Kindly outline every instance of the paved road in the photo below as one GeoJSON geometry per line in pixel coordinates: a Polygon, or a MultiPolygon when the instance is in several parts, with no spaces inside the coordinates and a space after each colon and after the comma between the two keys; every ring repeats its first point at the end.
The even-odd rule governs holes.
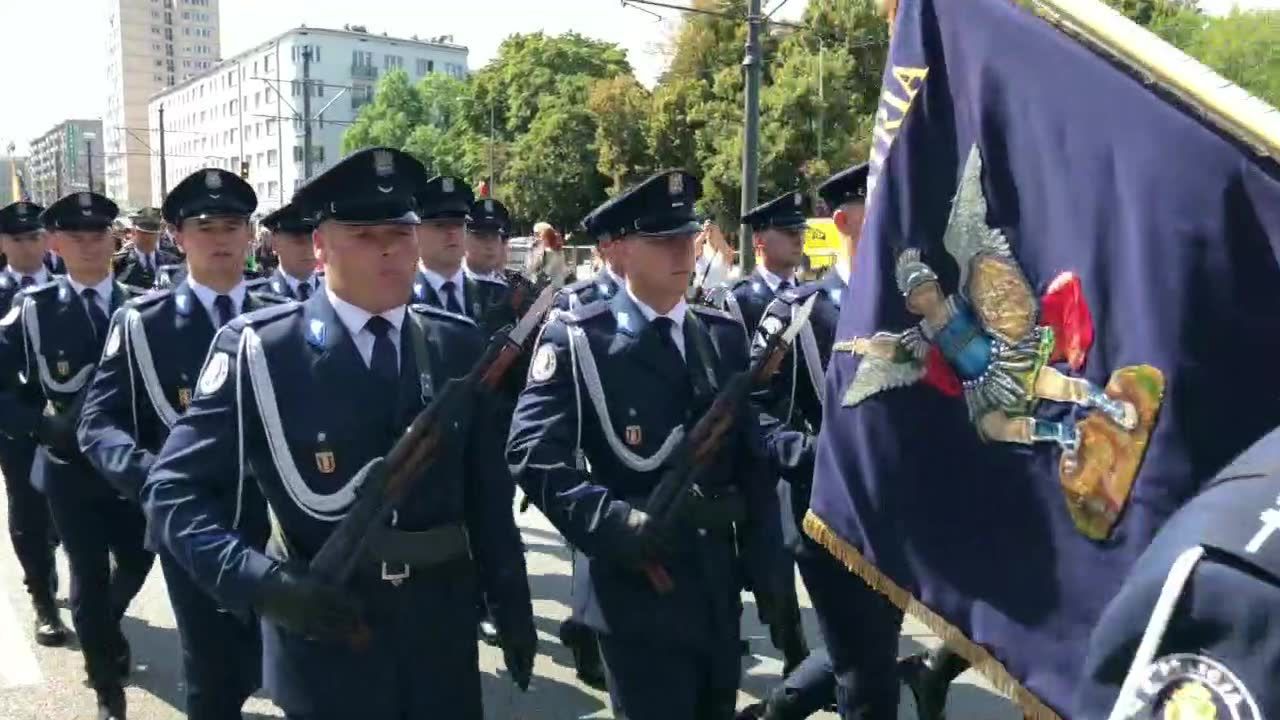
{"type": "MultiPolygon", "coordinates": [[[[502,671],[501,652],[482,644],[481,653],[487,715],[493,720],[612,718],[605,695],[575,682],[569,654],[559,643],[555,632],[568,611],[570,559],[562,539],[535,509],[520,517],[528,558],[540,646],[535,682],[527,694],[518,693],[502,671]]],[[[21,573],[8,542],[6,512],[0,503],[0,720],[76,720],[94,717],[93,693],[83,686],[80,654],[73,649],[47,649],[36,646],[30,638],[32,615],[21,582],[21,573]]],[[[124,629],[132,644],[135,666],[128,696],[131,720],[172,720],[181,717],[181,680],[177,660],[177,635],[158,565],[127,616],[124,629]]],[[[749,639],[754,656],[744,658],[743,705],[762,695],[777,679],[782,663],[756,619],[754,606],[747,605],[743,636],[749,639]]],[[[970,672],[952,690],[948,715],[953,720],[1018,720],[1021,716],[1009,703],[970,672]]],[[[938,642],[922,626],[909,620],[900,647],[904,654],[938,642]]],[[[266,698],[255,698],[246,709],[246,719],[278,718],[283,716],[266,698]]],[[[900,716],[905,720],[915,718],[913,703],[905,693],[900,716]]],[[[806,630],[816,633],[816,623],[804,595],[806,630]]],[[[64,598],[67,578],[65,559],[59,556],[64,598]]],[[[824,712],[815,718],[834,720],[834,714],[824,712]]],[[[69,614],[64,610],[64,621],[70,626],[69,614]]]]}

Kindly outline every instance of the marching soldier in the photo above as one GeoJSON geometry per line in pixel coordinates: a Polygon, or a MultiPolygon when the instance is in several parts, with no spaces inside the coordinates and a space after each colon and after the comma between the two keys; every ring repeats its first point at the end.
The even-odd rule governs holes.
{"type": "Polygon", "coordinates": [[[614,231],[627,228],[628,258],[626,283],[617,295],[559,315],[547,322],[530,367],[528,383],[518,402],[507,451],[512,470],[521,486],[570,543],[586,555],[586,576],[574,584],[574,613],[598,633],[616,717],[632,720],[721,720],[733,718],[740,673],[738,545],[742,546],[761,586],[783,582],[779,563],[778,508],[772,487],[751,456],[758,428],[744,411],[703,473],[696,508],[676,528],[662,529],[642,508],[687,429],[698,419],[730,375],[746,367],[747,346],[731,317],[710,308],[689,307],[683,299],[693,262],[692,239],[698,228],[692,213],[701,186],[693,175],[675,171],[659,174],[619,196],[612,211],[614,231]],[[659,593],[641,570],[657,562],[668,571],[672,586],[659,593]]]}
{"type": "Polygon", "coordinates": [[[797,286],[796,269],[802,264],[804,235],[810,205],[802,192],[791,192],[773,199],[744,214],[742,222],[752,227],[754,245],[761,255],[762,261],[752,273],[734,282],[724,291],[712,295],[718,295],[717,302],[743,326],[748,337],[753,337],[766,307],[779,293],[797,286]]]}
{"type": "Polygon", "coordinates": [[[1280,430],[1273,430],[1244,452],[1169,519],[1134,566],[1121,588],[1113,597],[1093,631],[1071,718],[1234,718],[1253,720],[1280,717],[1280,683],[1276,683],[1280,649],[1274,622],[1280,594],[1280,430]]]}
{"type": "Polygon", "coordinates": [[[6,315],[0,334],[0,428],[11,437],[35,436],[39,443],[32,470],[33,484],[44,493],[71,567],[71,612],[90,683],[97,695],[99,719],[125,717],[123,682],[131,667],[130,647],[120,627],[123,616],[145,579],[155,557],[143,547],[145,520],[132,502],[124,498],[98,474],[79,451],[75,430],[85,391],[106,343],[110,314],[137,292],[114,281],[110,272],[113,244],[108,229],[119,211],[113,202],[95,193],[81,192],[63,197],[43,212],[41,222],[51,231],[53,247],[66,263],[68,274],[25,293],[17,310],[6,315]],[[19,373],[34,379],[44,407],[43,413],[32,407],[12,381],[19,373]]]}
{"type": "Polygon", "coordinates": [[[412,286],[412,302],[423,303],[454,313],[467,316],[477,323],[484,323],[487,311],[505,291],[504,285],[488,280],[468,277],[463,269],[465,223],[473,202],[473,192],[461,179],[448,176],[436,176],[421,186],[418,195],[422,223],[418,232],[420,255],[418,270],[412,286]]]}
{"type": "Polygon", "coordinates": [[[533,303],[537,289],[518,272],[512,277],[505,273],[502,265],[510,224],[509,212],[503,204],[495,199],[487,198],[473,202],[466,221],[466,256],[463,261],[463,269],[467,279],[477,283],[485,283],[489,304],[484,313],[484,324],[489,332],[518,320],[533,303]]]}
{"type": "Polygon", "coordinates": [[[312,237],[314,223],[303,217],[296,206],[290,203],[264,217],[261,224],[271,232],[270,241],[278,257],[279,264],[270,277],[269,290],[280,297],[305,301],[324,285],[316,269],[316,260],[312,237]]]}
{"type": "Polygon", "coordinates": [[[181,262],[179,257],[159,247],[159,234],[161,230],[162,222],[160,211],[154,208],[145,208],[130,217],[132,228],[127,232],[132,245],[113,255],[112,262],[113,271],[118,282],[138,288],[152,288],[156,286],[157,274],[160,267],[181,262]]]}
{"type": "MultiPolygon", "coordinates": [[[[200,368],[216,330],[239,314],[284,302],[279,298],[248,293],[241,266],[251,237],[248,218],[258,203],[250,186],[231,172],[206,168],[191,175],[174,187],[164,202],[163,219],[173,227],[187,252],[188,276],[173,289],[156,291],[130,302],[115,314],[101,362],[89,389],[79,427],[80,443],[87,459],[125,497],[138,504],[145,478],[171,427],[189,406],[200,368]]],[[[158,552],[181,641],[187,716],[193,720],[239,720],[243,703],[259,686],[261,655],[256,623],[222,611],[153,535],[149,545],[158,552]]],[[[221,497],[220,514],[238,519],[237,525],[253,548],[263,548],[267,534],[267,518],[261,498],[250,485],[244,493],[221,497]]]]}
{"type": "MultiPolygon", "coordinates": [[[[8,521],[10,538],[23,572],[25,586],[31,598],[35,616],[35,641],[42,646],[61,646],[66,640],[67,632],[59,616],[55,601],[57,579],[54,552],[55,543],[46,499],[29,481],[36,443],[28,436],[10,437],[0,433],[0,469],[3,473],[8,504],[8,521]]],[[[51,277],[42,262],[47,244],[39,219],[43,207],[20,201],[0,209],[0,246],[7,259],[7,265],[0,275],[0,315],[20,311],[22,292],[47,283],[51,277]]],[[[27,401],[29,410],[39,411],[41,394],[30,376],[24,379],[6,378],[0,381],[0,387],[7,389],[12,382],[16,397],[27,401]]]]}
{"type": "Polygon", "coordinates": [[[339,588],[309,576],[306,566],[346,513],[358,492],[388,471],[381,457],[448,379],[464,375],[479,358],[485,338],[470,319],[424,305],[407,306],[417,253],[414,193],[427,179],[420,162],[397,150],[377,148],[357,152],[307,183],[294,198],[304,214],[316,219],[315,244],[326,269],[325,288],[305,303],[290,303],[243,315],[218,332],[195,388],[192,405],[174,426],[144,485],[143,498],[150,522],[173,557],[224,607],[244,616],[256,611],[262,618],[264,686],[288,718],[396,720],[411,717],[483,719],[475,630],[477,587],[482,587],[502,634],[507,668],[523,688],[531,677],[536,641],[523,550],[512,512],[513,486],[502,459],[492,400],[480,395],[441,440],[442,455],[369,541],[351,579],[339,588]],[[257,484],[269,505],[272,533],[264,553],[239,529],[224,500],[242,496],[247,482],[257,484]]]}
{"type": "Polygon", "coordinates": [[[598,207],[582,221],[582,227],[587,236],[597,242],[597,251],[604,263],[602,269],[593,277],[564,286],[556,298],[556,308],[562,310],[569,310],[601,300],[611,300],[625,287],[626,257],[625,245],[628,229],[615,225],[614,209],[620,197],[615,197],[598,207]]]}
{"type": "MultiPolygon", "coordinates": [[[[901,614],[891,603],[842,566],[799,528],[809,505],[816,439],[822,425],[826,367],[831,355],[842,300],[846,291],[853,253],[860,235],[866,192],[867,167],[864,163],[836,174],[818,189],[833,213],[833,220],[844,241],[835,268],[821,280],[790,290],[783,288],[765,310],[752,352],[763,351],[765,335],[789,323],[793,311],[812,296],[817,296],[807,325],[800,330],[795,347],[757,400],[765,411],[766,443],[771,461],[783,479],[778,488],[783,512],[783,530],[787,546],[795,557],[818,616],[830,661],[820,655],[789,679],[758,716],[775,720],[795,720],[826,704],[817,689],[832,687],[827,671],[835,674],[835,699],[843,718],[897,718],[899,686],[895,665],[901,614]]],[[[794,227],[803,204],[794,199],[771,202],[750,216],[755,227],[794,227]],[[774,220],[775,212],[792,219],[774,220]]],[[[765,231],[766,258],[773,253],[768,246],[782,244],[786,238],[771,237],[765,231]]],[[[766,276],[758,275],[752,282],[764,285],[766,276]]]]}

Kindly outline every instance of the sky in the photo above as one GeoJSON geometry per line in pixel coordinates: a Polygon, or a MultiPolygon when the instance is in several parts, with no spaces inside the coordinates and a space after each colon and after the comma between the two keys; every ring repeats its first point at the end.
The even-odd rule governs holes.
{"type": "MultiPolygon", "coordinates": [[[[501,41],[510,34],[540,30],[554,34],[571,31],[622,45],[642,82],[652,84],[667,62],[666,50],[677,24],[678,11],[649,8],[661,18],[616,0],[420,0],[221,0],[222,57],[229,57],[293,26],[341,28],[345,23],[365,25],[369,31],[403,37],[450,34],[470,50],[469,65],[474,71],[493,58],[501,41]]],[[[0,77],[6,82],[4,107],[0,109],[0,155],[12,141],[22,155],[28,142],[63,120],[72,118],[99,119],[105,106],[105,53],[107,0],[0,0],[0,77]],[[26,73],[21,91],[14,91],[12,83],[26,73]]],[[[1236,2],[1242,7],[1280,7],[1280,0],[1200,0],[1207,12],[1223,12],[1236,2]]],[[[808,0],[764,0],[766,10],[783,3],[775,17],[794,20],[803,10],[808,0]]],[[[663,0],[669,4],[684,4],[685,0],[663,0]]]]}

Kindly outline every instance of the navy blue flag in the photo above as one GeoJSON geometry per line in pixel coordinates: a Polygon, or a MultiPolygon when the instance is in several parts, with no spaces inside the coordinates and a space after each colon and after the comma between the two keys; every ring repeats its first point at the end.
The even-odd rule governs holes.
{"type": "Polygon", "coordinates": [[[1080,676],[1089,633],[1133,562],[1168,516],[1230,459],[1280,422],[1280,267],[1280,170],[1206,121],[1010,0],[901,0],[876,124],[868,214],[827,380],[827,401],[807,531],[849,567],[933,629],[1035,717],[1065,716],[1080,676]]]}

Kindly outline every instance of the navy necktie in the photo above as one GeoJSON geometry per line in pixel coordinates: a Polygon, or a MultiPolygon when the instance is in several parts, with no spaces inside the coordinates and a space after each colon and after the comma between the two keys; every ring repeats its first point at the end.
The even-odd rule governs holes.
{"type": "Polygon", "coordinates": [[[665,316],[658,316],[653,319],[651,323],[652,327],[664,349],[670,353],[673,359],[683,366],[684,363],[684,357],[675,341],[673,334],[676,329],[674,321],[670,318],[665,316]]]}
{"type": "Polygon", "coordinates": [[[32,286],[35,284],[35,280],[33,277],[24,275],[20,281],[20,288],[24,289],[32,286]]]}
{"type": "Polygon", "coordinates": [[[87,288],[82,291],[81,295],[85,303],[88,314],[98,339],[105,338],[106,333],[109,322],[108,318],[98,302],[100,295],[94,288],[87,288]]]}
{"type": "Polygon", "coordinates": [[[447,281],[441,285],[441,290],[445,295],[445,304],[444,309],[455,314],[463,314],[463,310],[455,292],[457,286],[451,281],[447,281]]]}
{"type": "Polygon", "coordinates": [[[792,285],[790,281],[783,279],[779,284],[777,290],[777,294],[780,294],[785,291],[791,289],[792,285]]]}
{"type": "Polygon", "coordinates": [[[297,290],[297,296],[300,301],[307,301],[311,295],[311,286],[310,281],[298,283],[297,290]]]}
{"type": "Polygon", "coordinates": [[[235,313],[231,298],[226,295],[219,295],[215,298],[214,307],[217,324],[219,328],[227,324],[235,317],[235,313]]]}
{"type": "Polygon", "coordinates": [[[393,385],[397,382],[399,373],[398,364],[398,355],[391,334],[393,327],[389,321],[380,316],[373,316],[366,322],[365,329],[375,337],[370,360],[370,369],[381,379],[393,385]]]}

